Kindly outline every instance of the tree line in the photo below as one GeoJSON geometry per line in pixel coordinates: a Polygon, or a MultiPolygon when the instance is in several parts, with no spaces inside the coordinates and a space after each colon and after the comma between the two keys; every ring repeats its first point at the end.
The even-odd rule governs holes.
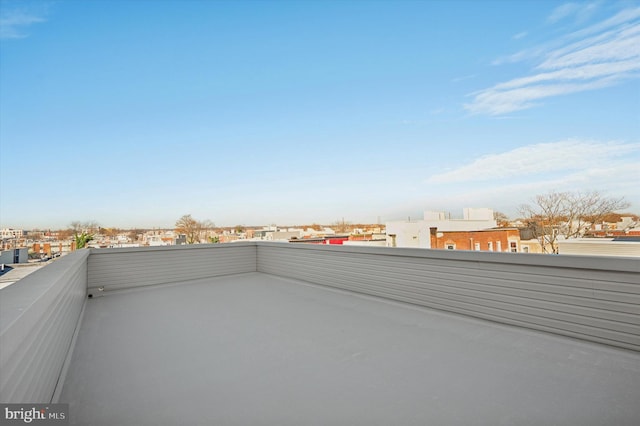
{"type": "MultiPolygon", "coordinates": [[[[596,191],[582,192],[552,192],[535,196],[530,203],[521,205],[518,210],[526,227],[534,237],[539,240],[545,253],[558,253],[558,246],[557,242],[559,238],[574,238],[584,236],[595,224],[603,222],[614,213],[630,206],[622,197],[618,198],[605,196],[596,191]]],[[[220,242],[215,235],[211,235],[215,225],[211,220],[200,220],[193,218],[191,214],[185,214],[175,222],[175,233],[185,235],[187,245],[203,242],[214,243],[220,242]]],[[[74,221],[66,231],[60,231],[60,235],[67,238],[72,236],[77,248],[83,248],[91,241],[97,233],[114,237],[123,231],[117,228],[103,228],[93,221],[84,222],[74,221]]],[[[500,226],[508,226],[508,217],[502,213],[496,211],[494,216],[500,226]]],[[[349,223],[343,219],[332,224],[338,232],[345,232],[349,223]]],[[[135,240],[140,230],[129,230],[130,237],[135,240]]],[[[243,228],[238,224],[236,231],[242,232],[243,228]]]]}

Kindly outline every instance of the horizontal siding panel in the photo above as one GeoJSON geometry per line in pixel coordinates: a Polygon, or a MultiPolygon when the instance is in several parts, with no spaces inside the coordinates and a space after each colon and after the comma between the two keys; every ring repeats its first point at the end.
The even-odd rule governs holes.
{"type": "MultiPolygon", "coordinates": [[[[547,284],[542,285],[525,281],[512,281],[501,279],[493,279],[485,276],[479,277],[463,274],[446,274],[429,272],[425,275],[408,271],[402,281],[409,285],[415,282],[415,285],[431,287],[444,291],[467,290],[521,297],[529,299],[553,302],[562,302],[579,306],[590,307],[634,314],[640,314],[640,296],[626,293],[616,293],[623,302],[612,301],[605,297],[599,299],[590,289],[584,289],[580,292],[576,291],[564,292],[559,284],[555,286],[547,284]]],[[[400,271],[393,271],[389,266],[376,270],[375,278],[391,280],[397,278],[400,271]]],[[[364,276],[371,276],[367,269],[350,272],[364,276]]],[[[308,267],[313,268],[310,264],[308,267]]]]}
{"type": "Polygon", "coordinates": [[[0,339],[0,402],[51,402],[64,362],[71,348],[71,343],[86,296],[88,251],[82,250],[64,257],[46,267],[34,272],[11,286],[3,290],[0,306],[1,326],[0,339]]]}
{"type": "MultiPolygon", "coordinates": [[[[339,249],[347,249],[344,254],[352,258],[374,255],[389,259],[396,258],[398,263],[419,261],[421,264],[442,265],[444,259],[448,264],[456,267],[475,264],[476,268],[493,270],[502,269],[507,270],[512,267],[519,271],[526,266],[535,266],[538,271],[546,271],[547,275],[558,277],[566,276],[576,278],[584,278],[591,279],[600,276],[604,282],[609,281],[608,276],[612,271],[630,273],[622,276],[621,282],[627,282],[633,284],[638,284],[637,274],[640,273],[640,264],[637,259],[605,257],[581,256],[558,256],[531,254],[466,251],[428,250],[427,249],[377,248],[299,245],[291,246],[280,244],[279,250],[294,249],[301,251],[309,250],[314,251],[318,254],[330,252],[339,249]]],[[[257,243],[264,248],[269,243],[257,243]]]]}
{"type": "Polygon", "coordinates": [[[234,244],[232,245],[203,245],[142,248],[125,250],[93,250],[89,259],[89,293],[96,296],[98,287],[108,291],[178,282],[218,276],[256,271],[256,246],[252,244],[234,244]]]}
{"type": "MultiPolygon", "coordinates": [[[[331,267],[342,272],[353,273],[357,271],[374,271],[377,276],[388,278],[400,276],[404,280],[416,280],[427,283],[436,282],[445,282],[452,286],[467,283],[472,286],[484,285],[494,287],[495,292],[507,292],[519,289],[525,289],[529,292],[536,291],[540,294],[539,298],[546,300],[552,300],[558,295],[576,296],[575,300],[577,305],[593,306],[602,300],[606,306],[616,306],[605,301],[617,301],[622,302],[629,313],[638,313],[638,305],[640,297],[633,293],[595,291],[591,289],[591,284],[582,279],[575,281],[574,286],[582,285],[582,288],[571,287],[567,290],[561,285],[555,285],[549,280],[542,284],[523,280],[509,280],[502,278],[491,278],[485,273],[478,277],[469,274],[468,268],[462,273],[455,269],[450,269],[449,273],[433,272],[427,269],[414,269],[404,268],[376,260],[363,264],[352,262],[344,257],[331,263],[331,267]],[[606,297],[613,294],[617,297],[606,297]]],[[[326,269],[327,265],[317,259],[306,259],[295,256],[290,261],[295,264],[297,269],[310,268],[319,268],[326,269]]],[[[271,272],[276,272],[277,268],[287,268],[289,260],[285,259],[275,269],[271,264],[271,272]]],[[[269,268],[268,262],[261,259],[260,268],[269,268]]],[[[518,277],[528,277],[527,271],[522,271],[518,277]]]]}
{"type": "Polygon", "coordinates": [[[638,273],[611,271],[606,272],[600,271],[590,272],[568,268],[568,271],[557,268],[552,269],[541,267],[522,266],[518,269],[511,265],[495,263],[479,266],[478,262],[450,261],[444,262],[440,260],[436,263],[433,259],[409,258],[405,259],[394,256],[377,255],[366,257],[358,254],[346,256],[340,259],[331,256],[327,258],[328,252],[319,252],[311,258],[307,257],[304,250],[298,253],[289,253],[284,256],[306,262],[322,264],[325,260],[337,265],[342,261],[342,265],[347,265],[351,268],[374,267],[390,270],[396,269],[409,274],[415,271],[419,274],[434,273],[454,274],[505,280],[509,282],[518,281],[533,284],[541,284],[552,283],[560,292],[563,287],[575,287],[584,289],[626,293],[640,295],[640,289],[638,273]],[[575,272],[574,276],[569,275],[569,271],[575,272]]]}
{"type": "MultiPolygon", "coordinates": [[[[594,291],[589,287],[578,288],[574,286],[590,284],[583,279],[576,280],[571,288],[558,283],[554,284],[536,282],[524,279],[529,276],[521,273],[510,279],[506,278],[498,271],[494,277],[484,272],[479,276],[475,276],[469,273],[469,268],[459,273],[460,269],[449,268],[448,272],[435,272],[427,268],[422,269],[406,267],[400,267],[390,262],[383,262],[372,259],[368,262],[350,262],[343,258],[334,260],[333,264],[337,267],[347,268],[350,273],[363,273],[367,274],[375,270],[376,277],[391,279],[400,276],[408,282],[412,280],[427,283],[443,284],[448,287],[481,288],[485,291],[505,294],[522,295],[526,294],[530,298],[550,301],[565,300],[573,300],[577,305],[596,307],[608,306],[612,309],[630,313],[640,314],[640,295],[633,293],[594,291]],[[607,297],[614,293],[616,297],[607,297]]],[[[301,268],[324,268],[323,262],[298,256],[291,256],[291,261],[301,268]]],[[[283,263],[280,267],[286,267],[283,263]]],[[[544,279],[550,281],[548,277],[544,279]]]]}
{"type": "Polygon", "coordinates": [[[258,271],[304,280],[313,283],[492,320],[614,345],[640,351],[640,285],[636,266],[631,259],[586,263],[575,262],[573,258],[549,260],[545,257],[520,256],[524,261],[520,265],[517,257],[493,256],[491,260],[484,254],[466,253],[462,256],[454,254],[451,259],[429,250],[413,251],[420,255],[398,256],[387,250],[359,252],[351,248],[322,247],[299,250],[286,246],[258,244],[258,271]],[[606,269],[607,264],[622,268],[606,269]],[[566,263],[566,265],[550,265],[546,263],[566,263]],[[542,260],[538,265],[531,260],[542,260]],[[504,263],[495,260],[507,259],[504,263]]]}

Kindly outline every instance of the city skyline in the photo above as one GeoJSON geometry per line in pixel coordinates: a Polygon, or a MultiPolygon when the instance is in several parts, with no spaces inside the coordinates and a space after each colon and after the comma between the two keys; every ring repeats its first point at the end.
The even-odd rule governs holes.
{"type": "Polygon", "coordinates": [[[351,222],[371,223],[418,216],[423,210],[461,211],[462,207],[488,207],[515,217],[519,205],[546,191],[595,191],[630,202],[629,212],[640,210],[640,123],[640,8],[636,2],[366,2],[68,2],[2,1],[0,23],[0,149],[2,153],[0,227],[63,229],[73,220],[93,220],[104,226],[171,228],[184,213],[222,226],[271,224],[332,223],[342,218],[351,222]]]}

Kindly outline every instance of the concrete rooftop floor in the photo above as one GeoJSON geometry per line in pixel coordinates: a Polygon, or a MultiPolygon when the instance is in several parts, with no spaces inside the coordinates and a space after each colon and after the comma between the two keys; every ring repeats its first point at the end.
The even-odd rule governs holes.
{"type": "Polygon", "coordinates": [[[640,353],[633,352],[331,289],[260,273],[250,273],[118,292],[88,300],[59,402],[70,402],[70,423],[88,425],[543,425],[640,425],[640,353]]]}

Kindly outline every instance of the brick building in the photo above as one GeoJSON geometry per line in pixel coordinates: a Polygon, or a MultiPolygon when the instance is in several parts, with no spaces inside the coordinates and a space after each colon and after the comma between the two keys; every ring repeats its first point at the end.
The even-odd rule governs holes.
{"type": "Polygon", "coordinates": [[[466,250],[508,252],[521,252],[520,237],[520,233],[518,229],[514,228],[504,228],[473,231],[440,231],[435,227],[430,228],[431,248],[436,249],[466,250]]]}

